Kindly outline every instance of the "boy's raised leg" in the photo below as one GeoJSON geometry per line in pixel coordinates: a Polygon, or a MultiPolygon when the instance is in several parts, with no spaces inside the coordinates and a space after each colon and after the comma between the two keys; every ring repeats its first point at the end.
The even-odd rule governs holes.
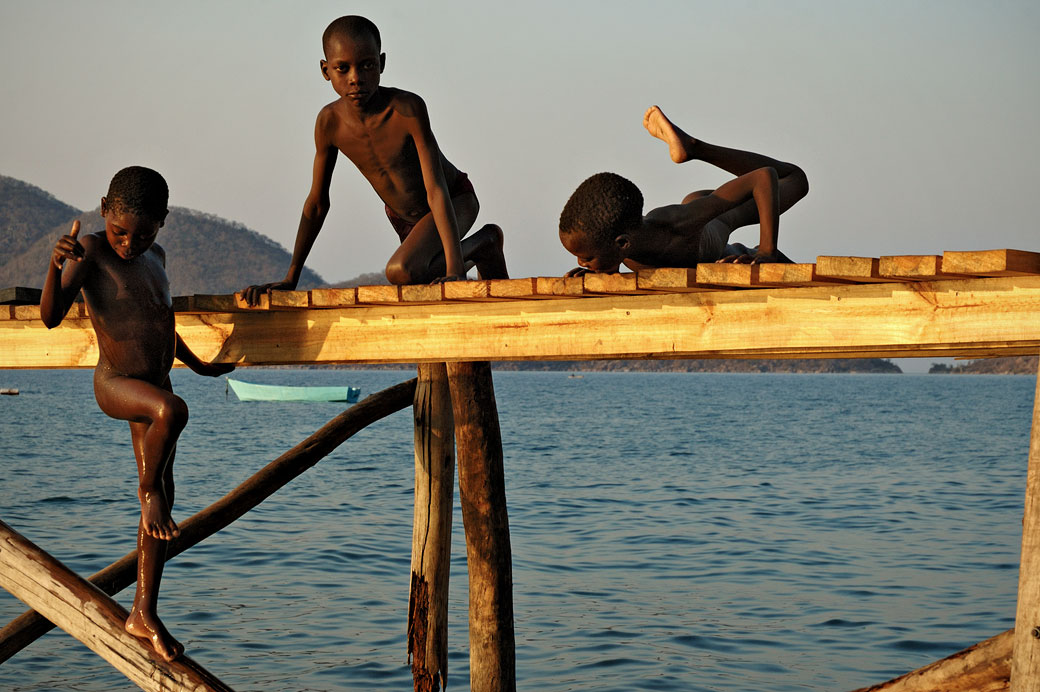
{"type": "MultiPolygon", "coordinates": [[[[808,180],[803,170],[796,165],[753,152],[714,145],[692,137],[670,121],[658,106],[653,106],[644,114],[644,126],[650,134],[668,144],[670,156],[674,162],[681,163],[696,159],[711,164],[736,176],[740,176],[761,168],[770,167],[777,171],[778,213],[784,213],[808,193],[808,180]]],[[[754,202],[750,201],[723,215],[722,219],[734,229],[758,222],[758,215],[754,202]]],[[[703,196],[705,192],[697,192],[687,196],[684,202],[703,196]]]]}

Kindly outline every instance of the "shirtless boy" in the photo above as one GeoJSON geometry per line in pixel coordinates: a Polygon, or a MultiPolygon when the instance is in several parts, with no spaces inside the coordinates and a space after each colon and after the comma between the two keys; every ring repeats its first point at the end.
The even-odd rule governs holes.
{"type": "Polygon", "coordinates": [[[339,151],[359,169],[384,203],[387,215],[402,243],[386,265],[386,278],[393,284],[427,283],[436,280],[464,279],[468,266],[476,266],[482,278],[507,278],[500,227],[489,223],[465,239],[475,221],[479,206],[471,181],[443,155],[433,135],[425,103],[417,94],[379,84],[386,60],[376,25],[361,16],[344,16],[332,22],[322,35],[325,59],[320,61],[321,73],[340,97],[319,111],[315,128],[316,149],[311,188],[304,205],[289,269],[284,280],[246,288],[243,295],[249,304],[257,304],[261,295],[275,289],[295,289],[305,262],[330,208],[329,187],[339,151]]]}
{"type": "Polygon", "coordinates": [[[600,173],[584,181],[570,197],[561,215],[559,234],[564,247],[578,258],[579,267],[567,272],[569,277],[591,272],[616,273],[622,263],[632,270],[654,267],[692,267],[701,262],[731,262],[742,263],[791,262],[777,247],[779,216],[808,193],[808,181],[800,167],[755,153],[713,145],[694,138],[672,123],[656,105],[647,110],[643,123],[648,132],[668,145],[670,157],[676,164],[698,159],[716,166],[738,177],[713,190],[696,191],[686,196],[681,203],[656,208],[642,216],[643,197],[639,190],[631,181],[612,173],[600,173]],[[760,223],[760,243],[751,250],[740,244],[728,245],[730,234],[739,227],[760,223]]]}
{"type": "Polygon", "coordinates": [[[217,376],[233,370],[233,365],[200,362],[176,333],[163,249],[154,242],[167,214],[168,188],[160,173],[141,167],[130,167],[117,172],[100,207],[106,230],[79,238],[79,220],[73,222],[71,232],[56,242],[41,298],[41,317],[48,329],[60,324],[81,288],[98,341],[99,359],[93,379],[97,404],[106,415],[129,423],[138,470],[141,517],[138,532],[138,574],[135,599],[124,629],[134,636],[149,640],[156,653],[169,662],[183,653],[183,646],[173,639],[155,613],[167,542],[180,533],[170,514],[174,498],[173,465],[176,442],[189,417],[185,401],[173,394],[169,374],[175,357],[200,375],[217,376]]]}

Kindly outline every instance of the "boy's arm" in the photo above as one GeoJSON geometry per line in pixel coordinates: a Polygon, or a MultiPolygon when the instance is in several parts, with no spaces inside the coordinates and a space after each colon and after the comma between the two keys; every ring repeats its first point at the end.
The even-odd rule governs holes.
{"type": "Polygon", "coordinates": [[[86,250],[77,238],[80,228],[80,220],[74,220],[70,233],[58,240],[52,254],[44,284],[40,306],[41,319],[48,328],[52,328],[61,323],[83,285],[87,273],[86,250]],[[72,261],[69,267],[63,271],[66,260],[72,261]]]}
{"type": "Polygon", "coordinates": [[[466,279],[466,269],[462,253],[458,224],[442,168],[440,151],[432,131],[426,106],[422,99],[416,96],[414,128],[412,134],[419,158],[429,206],[442,243],[445,263],[445,280],[466,279]]]}
{"type": "Polygon", "coordinates": [[[331,143],[331,115],[324,109],[318,116],[315,127],[315,142],[316,150],[312,172],[312,186],[305,201],[299,224],[292,257],[288,271],[283,280],[259,285],[252,285],[243,290],[243,295],[249,305],[259,304],[261,294],[269,294],[271,290],[294,290],[298,284],[307,258],[322,227],[330,207],[330,185],[339,150],[331,143]]]}
{"type": "Polygon", "coordinates": [[[196,373],[200,375],[214,377],[229,373],[235,369],[234,363],[214,363],[201,361],[190,349],[178,333],[176,336],[175,357],[196,373]]]}

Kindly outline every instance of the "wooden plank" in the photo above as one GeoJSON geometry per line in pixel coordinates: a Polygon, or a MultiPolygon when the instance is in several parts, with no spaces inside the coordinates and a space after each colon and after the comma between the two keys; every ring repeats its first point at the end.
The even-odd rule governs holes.
{"type": "Polygon", "coordinates": [[[310,298],[309,291],[294,291],[276,290],[271,292],[271,308],[292,308],[296,309],[301,308],[306,308],[310,306],[310,298]]]}
{"type": "Polygon", "coordinates": [[[417,303],[434,303],[444,301],[444,284],[421,284],[419,285],[405,285],[401,286],[401,300],[404,302],[417,303]]]}
{"type": "Polygon", "coordinates": [[[195,313],[222,312],[232,312],[240,310],[240,302],[236,295],[218,295],[198,294],[190,296],[174,298],[174,312],[195,313]]]}
{"type": "Polygon", "coordinates": [[[37,305],[12,305],[12,320],[40,320],[40,307],[37,305]]]}
{"type": "MultiPolygon", "coordinates": [[[[352,436],[369,425],[411,405],[417,380],[411,379],[371,395],[339,414],[313,434],[262,468],[224,497],[179,524],[180,535],[169,543],[166,559],[169,560],[234,522],[322,459],[352,436]]],[[[0,630],[0,664],[5,661],[55,626],[33,611],[28,611],[0,630]]],[[[91,577],[90,582],[109,595],[117,593],[135,581],[137,552],[133,551],[91,577]]]]}
{"type": "Polygon", "coordinates": [[[528,278],[506,279],[498,279],[490,281],[490,296],[497,298],[535,298],[540,297],[537,293],[537,281],[533,276],[528,278]]]}
{"type": "Polygon", "coordinates": [[[832,278],[846,280],[859,283],[880,282],[888,282],[894,279],[882,277],[879,272],[879,259],[868,257],[844,256],[818,256],[816,263],[816,276],[823,278],[832,278]]]}
{"type": "Polygon", "coordinates": [[[166,662],[154,652],[149,644],[127,633],[124,627],[128,612],[100,590],[71,571],[67,567],[16,532],[6,524],[0,521],[0,585],[21,600],[80,641],[143,689],[156,692],[227,691],[231,689],[188,657],[183,655],[172,662],[166,662]]]}
{"type": "Polygon", "coordinates": [[[235,309],[241,311],[254,312],[270,310],[270,294],[265,293],[260,295],[258,304],[254,306],[249,305],[241,291],[234,294],[235,304],[235,309]]]}
{"type": "MultiPolygon", "coordinates": [[[[1034,354],[1040,347],[1040,276],[1023,276],[916,282],[660,294],[591,296],[540,300],[366,306],[308,311],[306,320],[291,312],[240,312],[177,316],[178,332],[201,358],[252,364],[367,363],[490,360],[581,360],[593,358],[731,358],[936,357],[1034,354]]],[[[69,319],[50,332],[38,321],[0,321],[0,368],[94,367],[98,356],[89,321],[69,319]]]]}
{"type": "Polygon", "coordinates": [[[1040,274],[1040,253],[1009,249],[999,249],[995,250],[970,252],[962,251],[947,251],[943,253],[942,270],[947,273],[980,276],[1006,276],[1040,274]]]}
{"type": "Polygon", "coordinates": [[[1011,675],[1011,692],[1034,692],[1040,689],[1040,372],[1038,372],[1035,394],[1028,461],[1024,510],[1014,643],[1014,656],[1011,675]]]}
{"type": "Polygon", "coordinates": [[[1008,630],[953,655],[881,684],[859,689],[853,692],[1003,692],[1007,690],[1011,669],[1013,638],[1013,630],[1008,630]]]}
{"type": "Polygon", "coordinates": [[[696,266],[696,279],[698,284],[715,286],[728,287],[751,288],[758,280],[760,265],[724,263],[703,263],[696,266]]]}
{"type": "Polygon", "coordinates": [[[370,304],[393,303],[400,302],[400,287],[395,285],[379,285],[375,286],[361,286],[357,287],[357,302],[360,304],[370,304]]]}
{"type": "Polygon", "coordinates": [[[759,265],[758,284],[766,286],[791,287],[798,287],[824,285],[849,282],[845,280],[828,277],[819,277],[816,272],[816,265],[811,263],[768,263],[759,265]]]}
{"type": "Polygon", "coordinates": [[[18,304],[23,305],[28,304],[39,305],[42,293],[41,289],[17,286],[0,289],[0,305],[9,304],[18,304]]]}
{"type": "Polygon", "coordinates": [[[310,291],[312,307],[340,307],[353,305],[357,303],[357,292],[355,287],[348,288],[329,288],[313,289],[310,291]]]}
{"type": "Polygon", "coordinates": [[[489,300],[493,299],[490,292],[490,281],[484,280],[467,280],[465,281],[456,281],[444,282],[443,287],[445,300],[476,301],[489,300]]]}
{"type": "Polygon", "coordinates": [[[583,277],[535,277],[536,294],[540,296],[551,297],[571,297],[580,296],[584,294],[583,284],[584,286],[583,277]]]}
{"type": "Polygon", "coordinates": [[[14,310],[12,305],[0,305],[0,320],[9,320],[14,319],[14,310]]]}
{"type": "Polygon", "coordinates": [[[585,293],[598,294],[635,294],[640,293],[637,283],[637,275],[633,273],[619,273],[613,274],[593,273],[583,275],[583,288],[585,293]]]}
{"type": "Polygon", "coordinates": [[[883,256],[879,258],[879,273],[882,278],[915,281],[929,281],[950,278],[960,278],[960,275],[948,274],[942,270],[942,257],[935,255],[903,255],[899,256],[883,256]]]}
{"type": "Polygon", "coordinates": [[[710,287],[701,286],[697,283],[696,268],[656,268],[637,271],[637,288],[643,291],[655,291],[684,292],[710,290],[710,287]]]}
{"type": "Polygon", "coordinates": [[[454,427],[446,367],[444,363],[419,364],[413,409],[414,436],[415,483],[407,643],[415,690],[446,689],[448,637],[447,621],[450,556],[455,460],[454,427]]]}

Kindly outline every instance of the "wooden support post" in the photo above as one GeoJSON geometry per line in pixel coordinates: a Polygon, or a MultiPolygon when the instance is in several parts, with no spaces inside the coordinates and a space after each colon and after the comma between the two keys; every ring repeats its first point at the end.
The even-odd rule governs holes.
{"type": "MultiPolygon", "coordinates": [[[[372,395],[338,415],[312,435],[264,467],[224,497],[180,524],[181,534],[170,543],[167,553],[168,560],[229,525],[295,478],[318,462],[355,433],[376,421],[408,406],[412,401],[416,381],[412,379],[372,395]]],[[[54,627],[39,613],[29,611],[11,622],[0,631],[0,664],[54,627]]],[[[137,552],[133,551],[90,578],[90,582],[109,595],[114,594],[134,582],[136,576],[137,552]]]]}
{"type": "Polygon", "coordinates": [[[489,362],[448,363],[447,370],[452,399],[459,471],[460,498],[466,535],[469,593],[470,687],[473,692],[511,692],[515,690],[515,650],[512,593],[511,554],[500,429],[489,362]]]}
{"type": "Polygon", "coordinates": [[[447,685],[447,622],[451,532],[454,479],[454,431],[451,400],[445,363],[431,363],[418,365],[418,379],[414,400],[415,494],[408,623],[408,654],[412,667],[414,690],[418,692],[435,692],[447,685]]]}
{"type": "Polygon", "coordinates": [[[178,692],[197,691],[230,692],[230,688],[185,655],[169,663],[155,653],[147,641],[143,641],[126,632],[123,626],[129,613],[105,594],[9,527],[0,520],[0,585],[31,607],[40,612],[104,659],[144,690],[159,692],[178,692]]]}
{"type": "Polygon", "coordinates": [[[1034,692],[1040,689],[1040,372],[1038,372],[1031,431],[1022,532],[1022,542],[1011,683],[1011,692],[1034,692]]]}

